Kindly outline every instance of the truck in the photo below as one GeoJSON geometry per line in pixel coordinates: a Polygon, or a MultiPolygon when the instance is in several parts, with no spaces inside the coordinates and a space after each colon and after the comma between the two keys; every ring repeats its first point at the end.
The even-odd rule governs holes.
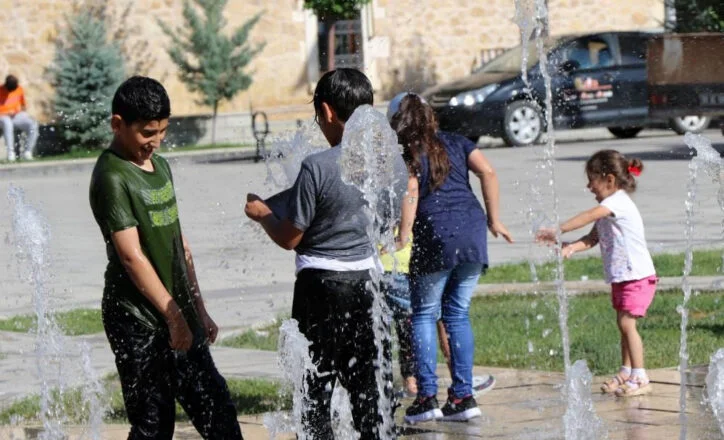
{"type": "Polygon", "coordinates": [[[649,97],[649,115],[653,118],[666,118],[683,117],[694,113],[708,116],[719,123],[724,136],[724,33],[669,33],[655,36],[647,42],[647,81],[649,97]]]}

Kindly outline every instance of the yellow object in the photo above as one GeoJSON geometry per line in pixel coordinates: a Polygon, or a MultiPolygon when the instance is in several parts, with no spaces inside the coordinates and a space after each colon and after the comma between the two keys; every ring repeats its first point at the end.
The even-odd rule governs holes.
{"type": "Polygon", "coordinates": [[[395,259],[396,261],[396,268],[397,272],[406,274],[409,273],[409,265],[412,247],[411,239],[406,245],[406,246],[393,254],[386,253],[381,255],[380,259],[385,272],[393,272],[393,268],[395,267],[395,259]]]}

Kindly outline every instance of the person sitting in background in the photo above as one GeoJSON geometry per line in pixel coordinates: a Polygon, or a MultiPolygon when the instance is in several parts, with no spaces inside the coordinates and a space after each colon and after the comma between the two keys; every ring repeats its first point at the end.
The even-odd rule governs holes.
{"type": "Polygon", "coordinates": [[[27,133],[27,137],[25,147],[22,154],[23,159],[32,161],[34,149],[38,139],[38,123],[34,119],[30,117],[26,111],[26,103],[23,89],[18,83],[18,79],[12,75],[7,75],[4,85],[0,86],[0,121],[7,150],[7,158],[10,163],[16,160],[15,141],[14,133],[16,129],[27,133]]]}

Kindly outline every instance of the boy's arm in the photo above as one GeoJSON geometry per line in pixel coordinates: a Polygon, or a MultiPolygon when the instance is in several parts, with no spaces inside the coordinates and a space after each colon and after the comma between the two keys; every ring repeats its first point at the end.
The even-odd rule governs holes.
{"type": "Polygon", "coordinates": [[[111,239],[122,263],[133,282],[140,291],[164,317],[168,326],[170,335],[170,347],[176,350],[186,351],[192,346],[193,336],[180,309],[161,281],[152,265],[143,252],[141,248],[137,227],[131,227],[111,234],[111,239]]]}
{"type": "Polygon", "coordinates": [[[281,247],[287,250],[293,250],[301,241],[303,237],[303,232],[298,229],[288,220],[279,220],[259,196],[251,193],[247,195],[247,202],[245,208],[246,215],[251,219],[261,224],[261,225],[270,238],[281,247]]]}
{"type": "Polygon", "coordinates": [[[419,188],[418,178],[412,174],[408,179],[407,191],[402,200],[400,224],[397,240],[397,244],[398,250],[403,248],[411,241],[412,231],[415,219],[418,204],[419,188]]]}
{"type": "Polygon", "coordinates": [[[481,188],[488,218],[488,227],[495,238],[502,234],[504,239],[510,243],[514,242],[512,237],[505,226],[500,220],[499,215],[499,184],[496,172],[490,163],[480,151],[476,149],[469,154],[467,161],[468,166],[480,180],[481,188]]]}
{"type": "Polygon", "coordinates": [[[206,336],[210,343],[214,343],[218,334],[218,327],[211,317],[209,315],[207,311],[201,294],[190,247],[185,237],[182,234],[182,239],[184,251],[184,255],[190,284],[196,307],[198,313],[206,336]]]}
{"type": "Polygon", "coordinates": [[[595,225],[588,234],[582,237],[575,242],[567,243],[563,243],[562,252],[564,258],[568,258],[576,252],[584,251],[589,249],[593,247],[598,244],[599,240],[598,233],[595,225]]]}

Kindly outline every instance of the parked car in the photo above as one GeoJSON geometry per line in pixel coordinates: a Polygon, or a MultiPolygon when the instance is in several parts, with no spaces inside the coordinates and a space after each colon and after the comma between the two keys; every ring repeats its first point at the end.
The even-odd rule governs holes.
{"type": "Polygon", "coordinates": [[[649,114],[655,117],[675,117],[698,111],[710,117],[719,119],[720,126],[724,135],[724,33],[692,33],[690,34],[664,34],[649,40],[647,54],[648,87],[649,97],[649,114]]]}
{"type": "MultiPolygon", "coordinates": [[[[709,117],[702,115],[683,115],[666,120],[649,117],[646,62],[647,41],[657,34],[645,32],[606,32],[593,34],[552,37],[543,43],[551,84],[554,128],[571,129],[587,127],[607,127],[612,134],[620,138],[634,138],[644,127],[669,126],[678,133],[699,132],[709,125],[709,117]]],[[[475,141],[482,135],[501,137],[509,146],[522,146],[537,143],[545,129],[545,85],[535,41],[530,41],[524,54],[523,45],[508,50],[466,78],[426,90],[422,95],[434,107],[441,129],[462,134],[475,141]],[[521,70],[522,59],[525,53],[527,67],[524,76],[521,70]]]]}

